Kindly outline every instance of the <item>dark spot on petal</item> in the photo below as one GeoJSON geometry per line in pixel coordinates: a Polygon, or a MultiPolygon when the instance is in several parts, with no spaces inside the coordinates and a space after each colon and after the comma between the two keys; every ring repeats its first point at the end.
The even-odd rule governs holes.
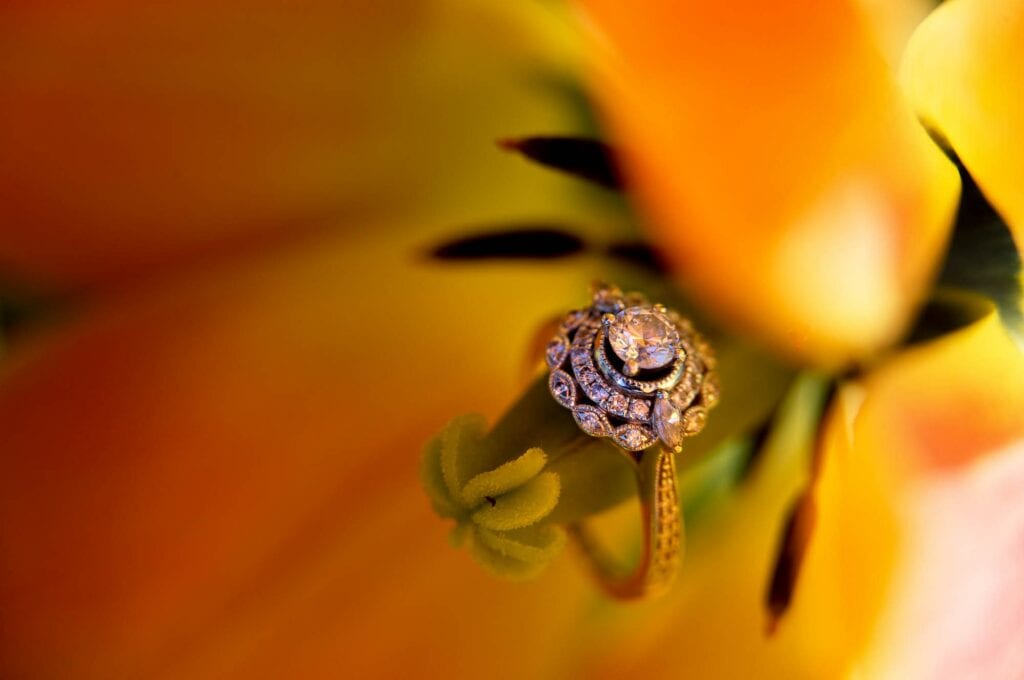
{"type": "Polygon", "coordinates": [[[610,258],[625,262],[640,267],[657,274],[668,274],[671,270],[666,260],[659,251],[648,244],[639,242],[633,243],[614,243],[607,247],[607,253],[610,258]]]}
{"type": "Polygon", "coordinates": [[[781,619],[788,609],[792,601],[802,564],[813,530],[816,518],[816,511],[813,495],[813,489],[807,489],[796,501],[789,513],[780,543],[766,597],[767,620],[766,633],[771,636],[776,630],[781,619]]]}
{"type": "Polygon", "coordinates": [[[52,322],[69,313],[75,302],[67,293],[60,294],[29,289],[0,280],[0,353],[5,344],[16,342],[23,335],[29,334],[35,329],[52,322]]]}
{"type": "Polygon", "coordinates": [[[822,412],[818,419],[818,427],[809,463],[810,479],[807,486],[793,504],[786,519],[765,599],[767,618],[766,633],[771,636],[792,603],[805,555],[812,538],[816,521],[815,488],[821,473],[825,441],[825,418],[836,395],[838,383],[832,382],[823,400],[822,412]]]}
{"type": "Polygon", "coordinates": [[[598,184],[610,189],[619,190],[623,189],[623,182],[614,153],[609,146],[600,140],[565,136],[535,136],[523,138],[500,140],[499,145],[503,148],[517,152],[530,159],[547,167],[561,171],[598,184]]]}
{"type": "Polygon", "coordinates": [[[750,434],[750,449],[738,474],[738,481],[744,481],[750,478],[759,465],[764,456],[768,439],[772,431],[779,405],[776,405],[769,417],[750,434]]]}
{"type": "Polygon", "coordinates": [[[493,507],[496,506],[496,499],[490,496],[484,496],[485,500],[493,507]]]}
{"type": "Polygon", "coordinates": [[[443,243],[433,248],[431,252],[432,257],[444,260],[518,259],[551,259],[565,257],[577,254],[584,250],[584,241],[577,236],[561,229],[539,226],[510,226],[485,232],[457,238],[443,243]]]}

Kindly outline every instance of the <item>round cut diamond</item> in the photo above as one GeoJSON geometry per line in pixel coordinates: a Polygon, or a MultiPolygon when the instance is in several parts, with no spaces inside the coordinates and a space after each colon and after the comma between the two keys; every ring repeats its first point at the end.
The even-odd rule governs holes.
{"type": "Polygon", "coordinates": [[[617,356],[628,364],[635,363],[639,368],[654,369],[662,367],[672,362],[675,357],[680,340],[678,332],[671,320],[662,312],[644,307],[629,307],[617,313],[608,328],[608,338],[610,346],[617,356]]]}
{"type": "Polygon", "coordinates": [[[609,392],[606,386],[600,382],[593,382],[589,387],[588,396],[599,405],[603,403],[608,398],[609,392]]]}
{"type": "Polygon", "coordinates": [[[630,424],[619,427],[614,433],[614,438],[619,445],[627,450],[638,451],[645,449],[653,443],[653,438],[649,432],[640,426],[634,424],[630,424]]]}
{"type": "Polygon", "coordinates": [[[645,421],[649,418],[650,412],[650,406],[648,402],[641,399],[634,399],[630,401],[629,410],[629,419],[640,421],[645,421]]]}
{"type": "Polygon", "coordinates": [[[615,416],[625,417],[627,413],[629,401],[627,397],[617,392],[611,392],[611,393],[607,400],[602,406],[615,416]]]}

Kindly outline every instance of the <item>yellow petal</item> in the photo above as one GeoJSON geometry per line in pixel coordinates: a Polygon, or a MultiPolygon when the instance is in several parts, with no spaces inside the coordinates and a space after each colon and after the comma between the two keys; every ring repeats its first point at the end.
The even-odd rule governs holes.
{"type": "Polygon", "coordinates": [[[951,0],[938,7],[916,31],[907,49],[902,75],[903,83],[922,119],[951,145],[992,203],[1009,223],[1019,250],[1024,248],[1024,152],[1024,74],[1020,67],[1024,54],[1024,5],[1013,0],[951,0]]]}
{"type": "MultiPolygon", "coordinates": [[[[871,653],[862,661],[865,677],[962,677],[971,673],[984,677],[1012,677],[1024,671],[1013,631],[1018,631],[1024,584],[1014,560],[1009,558],[1024,541],[1024,520],[1016,498],[1024,470],[1024,357],[993,313],[968,328],[907,353],[865,383],[865,397],[854,427],[852,454],[873,459],[889,483],[878,487],[887,494],[894,515],[889,524],[896,558],[889,575],[884,607],[874,630],[871,653]]],[[[877,569],[866,556],[886,548],[886,541],[870,534],[870,527],[885,526],[867,519],[859,522],[850,510],[851,521],[862,525],[861,547],[844,553],[852,569],[877,569]]],[[[860,600],[860,593],[850,592],[850,600],[860,600]]]]}
{"type": "Polygon", "coordinates": [[[616,144],[624,150],[627,173],[658,239],[669,251],[684,282],[714,310],[738,326],[758,331],[789,355],[833,366],[870,352],[896,339],[906,326],[934,272],[948,233],[959,184],[954,169],[915,121],[874,42],[873,33],[851,2],[734,4],[660,1],[636,5],[600,0],[583,1],[593,25],[596,85],[616,144]]]}
{"type": "MultiPolygon", "coordinates": [[[[540,173],[495,148],[494,139],[540,131],[569,131],[574,117],[568,99],[547,83],[563,77],[562,52],[542,9],[515,4],[423,0],[401,3],[315,1],[292,7],[271,1],[193,0],[143,7],[121,0],[98,3],[4,3],[0,8],[0,258],[6,279],[16,274],[49,283],[92,283],[141,274],[191,258],[333,229],[352,231],[364,220],[449,207],[451,223],[499,217],[487,209],[503,197],[515,196],[532,219],[539,213],[538,192],[519,191],[540,173]],[[491,183],[495,170],[505,179],[491,183]]],[[[410,229],[415,220],[390,222],[410,229]]]]}
{"type": "Polygon", "coordinates": [[[535,677],[546,660],[513,649],[550,650],[558,628],[590,585],[568,562],[525,590],[506,587],[484,574],[465,551],[452,551],[419,483],[417,465],[423,442],[455,413],[482,409],[490,420],[520,390],[520,358],[535,323],[581,297],[597,271],[595,263],[579,258],[575,265],[442,265],[418,256],[423,244],[412,233],[396,240],[393,225],[367,225],[358,248],[342,237],[279,253],[253,256],[199,276],[175,279],[94,308],[91,317],[7,359],[0,383],[0,522],[5,567],[0,571],[0,608],[4,613],[4,635],[0,637],[0,676],[126,676],[210,677],[239,665],[253,675],[327,675],[341,666],[355,674],[410,675],[424,664],[451,677],[488,659],[505,658],[522,677],[535,677]],[[519,622],[548,607],[555,596],[567,606],[529,627],[519,622]]]}

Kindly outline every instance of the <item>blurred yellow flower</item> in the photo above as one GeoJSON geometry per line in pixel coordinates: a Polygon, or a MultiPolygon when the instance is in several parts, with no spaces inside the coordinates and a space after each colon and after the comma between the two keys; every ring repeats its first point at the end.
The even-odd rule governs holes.
{"type": "Polygon", "coordinates": [[[955,169],[915,120],[914,111],[953,148],[1020,241],[1019,70],[1024,8],[1005,0],[949,0],[912,37],[898,88],[891,67],[906,35],[870,3],[626,4],[586,0],[584,45],[556,3],[412,0],[400,4],[194,0],[156,6],[109,0],[87,5],[59,1],[0,7],[0,267],[4,280],[58,303],[53,312],[11,336],[0,379],[0,677],[844,677],[1012,677],[1021,673],[1019,551],[1024,525],[1016,494],[1024,467],[1024,361],[991,302],[969,292],[971,322],[934,340],[897,348],[932,286],[952,226],[959,183],[955,169]],[[605,601],[569,559],[559,559],[535,583],[496,581],[450,545],[419,484],[419,449],[453,414],[474,410],[493,420],[522,387],[525,355],[539,323],[573,304],[595,276],[667,291],[669,282],[607,254],[636,241],[630,213],[600,190],[523,163],[496,148],[495,140],[538,133],[594,134],[575,87],[582,54],[593,67],[595,92],[652,241],[700,306],[733,332],[720,338],[724,400],[702,439],[694,441],[682,487],[726,460],[712,444],[738,449],[769,411],[777,413],[759,460],[703,499],[679,587],[662,600],[629,607],[605,601]],[[533,224],[569,233],[574,257],[443,262],[429,256],[436,245],[486,229],[533,224]],[[816,517],[789,610],[773,637],[766,636],[763,600],[787,514],[799,497],[816,517]],[[775,410],[792,372],[751,345],[762,340],[789,359],[827,371],[854,364],[872,367],[841,382],[822,421],[818,417],[828,378],[800,378],[775,410]]]}

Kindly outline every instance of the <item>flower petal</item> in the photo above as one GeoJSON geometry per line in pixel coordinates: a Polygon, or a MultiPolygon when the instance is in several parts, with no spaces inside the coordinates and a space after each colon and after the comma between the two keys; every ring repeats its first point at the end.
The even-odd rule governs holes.
{"type": "Polygon", "coordinates": [[[668,248],[682,278],[715,311],[743,327],[756,329],[787,354],[826,365],[838,365],[892,342],[904,331],[937,267],[949,231],[959,183],[955,171],[916,122],[875,45],[872,33],[851,2],[748,4],[656,1],[638,5],[602,0],[582,0],[595,27],[594,45],[598,91],[617,146],[623,151],[626,175],[651,218],[651,227],[668,248]]]}
{"type": "MultiPolygon", "coordinates": [[[[874,460],[886,483],[880,486],[893,513],[887,527],[894,537],[895,559],[889,575],[886,603],[874,631],[873,649],[863,662],[865,676],[958,678],[970,673],[983,677],[1012,677],[1024,671],[1019,653],[1020,609],[1024,587],[1016,557],[1024,540],[1024,517],[1009,500],[1018,496],[1024,463],[1024,357],[993,312],[966,329],[906,353],[866,382],[864,400],[855,420],[852,454],[874,460]]],[[[861,551],[883,550],[886,542],[871,531],[886,524],[853,519],[862,526],[861,551]]],[[[856,554],[852,545],[843,554],[856,554]]]]}
{"type": "MultiPolygon", "coordinates": [[[[271,1],[194,0],[145,6],[123,0],[84,4],[71,2],[5,3],[0,7],[0,224],[0,260],[6,276],[30,276],[45,283],[96,283],[131,274],[151,274],[154,266],[331,229],[351,230],[371,216],[407,214],[459,202],[451,221],[470,220],[491,201],[516,193],[540,173],[495,149],[494,139],[543,129],[566,131],[573,119],[569,104],[542,82],[559,77],[562,51],[543,10],[515,4],[415,0],[400,4],[316,1],[293,6],[271,1]],[[506,180],[489,184],[488,165],[500,170],[506,180]]],[[[527,214],[541,192],[519,195],[527,214]]]]}
{"type": "MultiPolygon", "coordinates": [[[[408,675],[425,663],[456,676],[464,665],[530,648],[552,648],[553,636],[590,585],[569,565],[553,567],[535,589],[503,590],[462,552],[452,551],[421,490],[416,466],[422,442],[454,413],[483,408],[489,418],[521,388],[519,358],[537,320],[549,317],[584,292],[598,265],[587,258],[551,266],[443,265],[418,257],[420,239],[393,227],[369,225],[357,248],[341,237],[274,254],[253,255],[215,272],[152,285],[99,307],[70,327],[6,358],[0,389],[0,534],[4,555],[0,586],[5,635],[0,636],[0,676],[132,676],[209,677],[240,666],[239,675],[322,675],[345,660],[357,675],[408,675]],[[519,623],[546,609],[556,594],[566,607],[525,628],[519,623]],[[473,631],[499,609],[512,618],[473,631]],[[453,636],[470,648],[452,656],[453,636]]],[[[525,677],[536,676],[545,659],[522,659],[509,665],[525,677]]]]}
{"type": "Polygon", "coordinates": [[[1019,250],[1024,250],[1024,195],[1020,189],[1024,182],[1024,156],[1021,152],[1024,137],[1024,76],[1019,65],[1024,58],[1024,6],[1013,0],[950,0],[939,7],[921,24],[908,45],[901,79],[923,121],[950,144],[991,201],[1009,223],[1019,250]]]}

